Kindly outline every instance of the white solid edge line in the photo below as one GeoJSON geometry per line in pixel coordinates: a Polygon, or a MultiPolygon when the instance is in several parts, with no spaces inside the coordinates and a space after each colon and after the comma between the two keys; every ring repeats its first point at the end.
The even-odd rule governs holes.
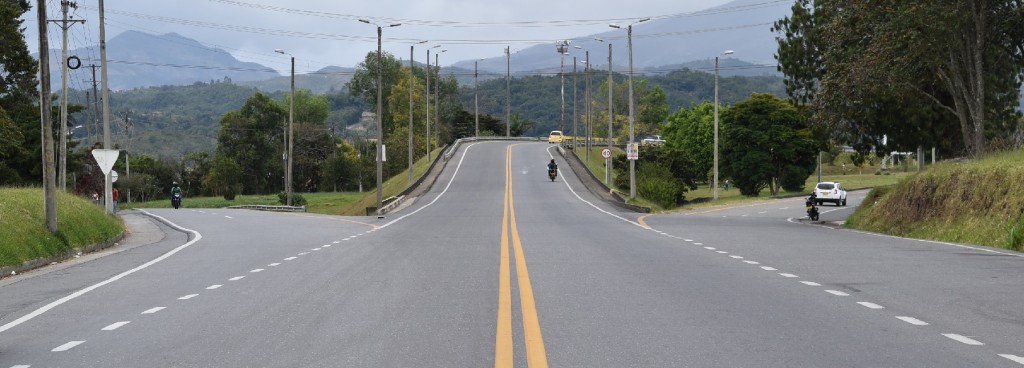
{"type": "Polygon", "coordinates": [[[107,326],[101,329],[101,330],[106,331],[112,331],[130,323],[130,321],[120,321],[122,322],[117,322],[107,326]]]}
{"type": "Polygon", "coordinates": [[[67,296],[63,297],[0,327],[0,332],[3,332],[34,318],[60,305],[83,295],[91,291],[108,284],[153,265],[188,247],[202,239],[202,235],[198,232],[193,230],[184,228],[162,217],[150,213],[144,210],[140,209],[138,210],[152,217],[158,218],[170,226],[179,230],[191,233],[195,236],[192,240],[167,252],[160,256],[143,264],[98,283],[80,290],[67,296]]]}
{"type": "Polygon", "coordinates": [[[1010,360],[1020,364],[1024,364],[1024,357],[1008,354],[999,354],[999,356],[1010,360]]]}
{"type": "Polygon", "coordinates": [[[984,345],[984,343],[962,335],[956,334],[947,333],[942,335],[953,340],[969,345],[978,346],[984,345]]]}
{"type": "Polygon", "coordinates": [[[438,201],[447,192],[457,176],[460,170],[466,156],[470,148],[480,143],[480,142],[469,144],[463,151],[458,164],[456,167],[455,171],[443,190],[432,201],[421,207],[411,212],[386,223],[375,229],[376,230],[382,229],[400,221],[421,211],[424,209],[429,207],[438,201]]]}
{"type": "Polygon", "coordinates": [[[142,312],[141,314],[152,314],[160,311],[166,308],[164,307],[155,307],[153,308],[152,308],[142,312]]]}
{"type": "MultiPolygon", "coordinates": [[[[599,211],[615,218],[619,219],[628,223],[647,230],[655,230],[648,226],[644,226],[639,223],[622,217],[605,210],[597,206],[591,202],[584,199],[569,185],[568,181],[564,179],[564,174],[562,181],[565,185],[576,198],[581,201],[587,204],[593,208],[599,211]]],[[[545,150],[553,160],[554,157],[551,151],[551,146],[545,150]]],[[[560,176],[563,170],[559,169],[560,176]]]]}
{"type": "Polygon", "coordinates": [[[922,326],[929,325],[928,323],[912,317],[902,316],[896,316],[896,318],[908,323],[915,325],[922,326]]]}
{"type": "Polygon", "coordinates": [[[884,307],[880,305],[874,303],[868,302],[857,302],[857,304],[859,304],[865,307],[872,309],[884,309],[884,307]]]}
{"type": "Polygon", "coordinates": [[[66,343],[51,350],[53,352],[61,352],[69,350],[85,342],[86,341],[71,341],[67,343],[66,343]]]}

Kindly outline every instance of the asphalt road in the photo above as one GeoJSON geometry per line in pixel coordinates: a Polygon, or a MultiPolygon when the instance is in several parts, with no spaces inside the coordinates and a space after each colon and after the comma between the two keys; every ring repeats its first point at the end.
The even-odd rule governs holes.
{"type": "Polygon", "coordinates": [[[590,196],[548,144],[488,142],[462,146],[430,191],[408,207],[383,219],[211,209],[157,209],[125,214],[137,232],[111,251],[0,281],[0,367],[820,367],[1018,367],[1024,365],[1024,271],[1021,253],[889,237],[838,228],[827,223],[844,220],[865,194],[852,192],[848,207],[822,206],[824,224],[804,221],[801,198],[640,218],[590,196]],[[555,182],[548,181],[544,164],[555,156],[563,170],[555,182]]]}

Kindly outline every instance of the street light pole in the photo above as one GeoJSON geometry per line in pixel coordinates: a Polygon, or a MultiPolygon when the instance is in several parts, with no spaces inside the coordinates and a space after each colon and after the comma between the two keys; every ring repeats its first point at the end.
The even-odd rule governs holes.
{"type": "Polygon", "coordinates": [[[441,76],[441,68],[439,64],[439,54],[448,51],[447,49],[443,49],[435,54],[435,66],[437,69],[438,79],[435,85],[435,107],[434,111],[435,115],[435,122],[436,126],[434,132],[435,140],[440,147],[439,133],[440,129],[439,110],[439,102],[441,98],[440,92],[441,76]]]}
{"type": "Polygon", "coordinates": [[[577,90],[577,59],[575,55],[573,58],[573,143],[572,147],[574,154],[576,151],[576,147],[578,142],[577,123],[577,90]]]}
{"type": "MultiPolygon", "coordinates": [[[[376,163],[376,187],[376,195],[377,203],[376,210],[378,218],[383,218],[381,210],[382,204],[382,182],[383,135],[382,118],[382,44],[382,27],[365,19],[359,19],[360,22],[376,25],[378,40],[377,61],[377,113],[376,118],[377,122],[376,163]]],[[[396,27],[402,25],[399,23],[387,25],[387,27],[396,27]]]]}
{"type": "Polygon", "coordinates": [[[475,114],[474,112],[475,120],[475,137],[480,137],[479,126],[479,114],[478,91],[478,61],[482,59],[474,60],[474,96],[475,114]]]}
{"type": "MultiPolygon", "coordinates": [[[[714,173],[713,182],[713,199],[719,199],[718,187],[719,171],[718,128],[719,105],[718,94],[718,78],[719,56],[715,56],[715,75],[714,110],[714,137],[713,142],[714,158],[713,169],[714,173]]],[[[721,54],[724,55],[734,54],[732,50],[727,50],[721,54]]]]}
{"type": "Polygon", "coordinates": [[[590,67],[589,54],[589,50],[585,50],[579,46],[573,46],[577,49],[584,50],[586,54],[584,71],[585,87],[585,113],[585,136],[586,140],[585,145],[585,151],[586,162],[589,163],[589,159],[591,148],[591,141],[592,137],[591,124],[590,89],[590,76],[589,71],[590,67]]]}
{"type": "Polygon", "coordinates": [[[408,182],[410,186],[414,179],[413,167],[414,159],[414,150],[413,146],[414,140],[414,96],[413,90],[414,82],[414,48],[416,44],[422,44],[428,42],[425,40],[410,45],[410,54],[409,67],[410,71],[409,76],[409,105],[408,150],[408,182]]]}
{"type": "Polygon", "coordinates": [[[288,129],[287,142],[287,163],[285,176],[286,206],[292,206],[293,202],[293,189],[292,178],[293,156],[293,131],[294,109],[295,75],[295,59],[293,55],[281,49],[275,49],[275,53],[286,54],[290,56],[291,64],[291,79],[288,129]]]}
{"type": "MultiPolygon", "coordinates": [[[[610,152],[613,145],[612,135],[613,133],[613,95],[614,83],[612,75],[612,45],[609,41],[608,48],[608,111],[608,126],[607,147],[610,152]]],[[[612,179],[613,161],[611,157],[606,159],[606,175],[605,180],[606,184],[610,189],[612,186],[612,179]]]]}
{"type": "Polygon", "coordinates": [[[560,130],[564,133],[566,132],[565,127],[565,94],[564,87],[565,83],[564,72],[564,57],[566,54],[568,47],[568,41],[562,41],[556,42],[556,48],[560,55],[560,73],[561,85],[560,89],[561,107],[561,115],[560,130]]]}
{"type": "MultiPolygon", "coordinates": [[[[633,149],[635,139],[634,134],[634,116],[633,75],[632,38],[632,23],[627,28],[628,67],[629,68],[628,75],[629,112],[629,149],[633,149]]],[[[630,199],[636,198],[635,165],[636,159],[629,159],[630,171],[630,199]]],[[[651,18],[643,18],[633,24],[645,22],[651,18]]],[[[611,24],[611,28],[621,28],[617,25],[611,24]]]]}
{"type": "Polygon", "coordinates": [[[510,138],[510,46],[506,46],[505,50],[507,64],[506,83],[506,138],[510,138]]]}

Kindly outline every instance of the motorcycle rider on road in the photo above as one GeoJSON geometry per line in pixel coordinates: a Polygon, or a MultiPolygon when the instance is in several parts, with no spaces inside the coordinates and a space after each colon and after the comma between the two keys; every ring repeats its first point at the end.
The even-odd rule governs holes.
{"type": "Polygon", "coordinates": [[[176,181],[172,183],[171,193],[173,198],[174,193],[175,194],[181,194],[182,191],[181,190],[178,183],[176,181]]]}
{"type": "Polygon", "coordinates": [[[551,159],[550,163],[547,166],[548,170],[551,171],[557,171],[557,165],[554,159],[551,159]]]}

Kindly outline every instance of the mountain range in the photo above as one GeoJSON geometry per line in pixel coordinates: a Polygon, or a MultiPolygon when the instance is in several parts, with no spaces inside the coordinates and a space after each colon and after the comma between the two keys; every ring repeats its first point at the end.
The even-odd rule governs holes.
{"type": "MultiPolygon", "coordinates": [[[[730,3],[695,13],[666,16],[636,25],[633,30],[634,68],[639,74],[662,73],[684,67],[707,71],[713,70],[713,59],[725,49],[735,50],[733,64],[743,64],[736,68],[721,67],[721,75],[777,75],[773,57],[776,45],[770,27],[771,23],[788,14],[791,0],[737,0],[730,3]]],[[[130,29],[107,40],[109,89],[119,90],[166,85],[188,85],[192,83],[229,80],[235,83],[271,91],[288,89],[290,78],[258,63],[241,61],[225,50],[207,46],[195,40],[173,33],[157,35],[130,29]]],[[[581,72],[585,54],[580,50],[589,50],[593,67],[607,68],[607,43],[612,44],[614,70],[624,72],[627,64],[626,30],[609,28],[608,32],[576,37],[570,45],[567,65],[571,65],[571,56],[578,56],[581,72]]],[[[518,75],[558,72],[561,61],[553,43],[512,51],[511,73],[518,75]]],[[[351,77],[354,67],[332,66],[315,72],[297,75],[297,84],[318,93],[342,89],[351,77]]],[[[91,89],[92,74],[88,65],[100,65],[100,55],[98,46],[69,50],[69,55],[81,59],[81,68],[69,71],[69,88],[82,90],[91,89]]],[[[505,55],[500,55],[480,61],[481,80],[504,77],[506,66],[505,55]]],[[[442,69],[442,74],[455,74],[464,82],[472,77],[473,61],[461,61],[442,69]]],[[[50,50],[52,85],[55,91],[60,87],[60,49],[50,50]]],[[[95,78],[100,79],[98,67],[95,78]]]]}

